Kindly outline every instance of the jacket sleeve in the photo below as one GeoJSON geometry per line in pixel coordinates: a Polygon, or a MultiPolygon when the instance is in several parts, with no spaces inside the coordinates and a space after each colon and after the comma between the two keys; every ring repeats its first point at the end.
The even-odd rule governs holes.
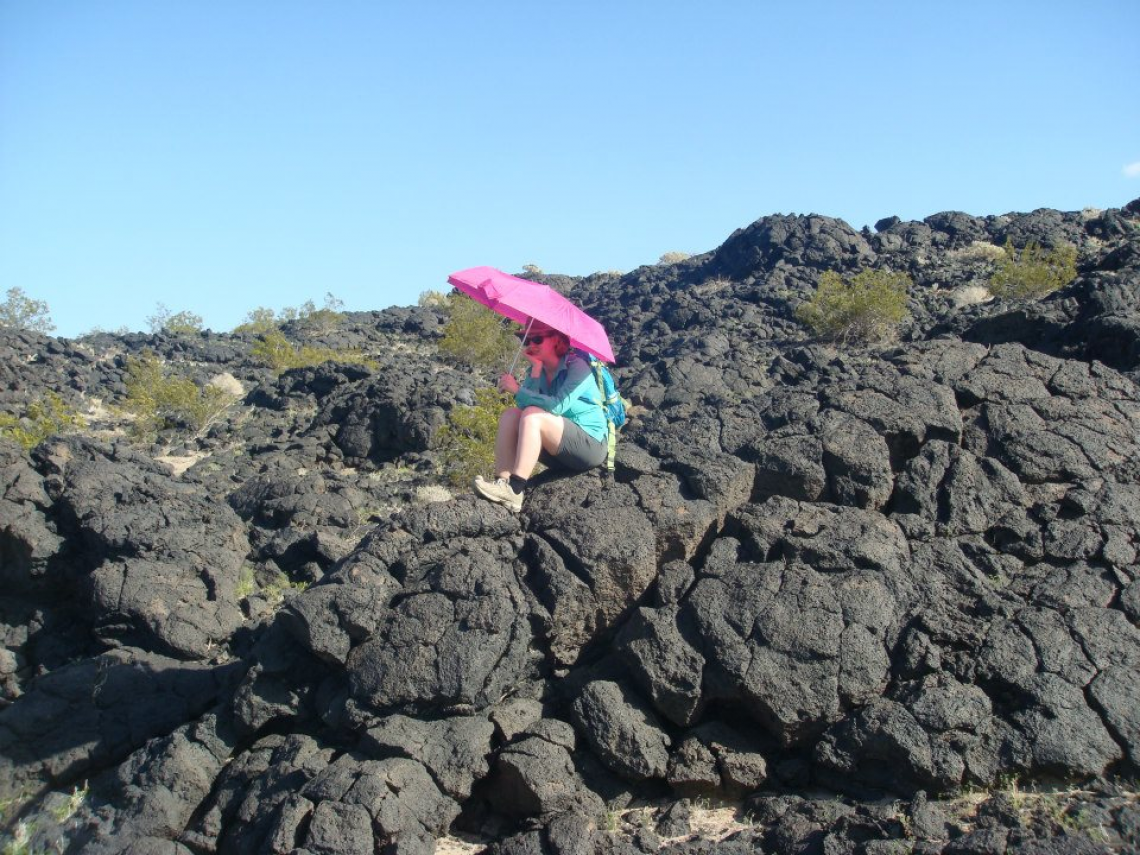
{"type": "Polygon", "coordinates": [[[521,408],[536,406],[556,415],[563,415],[577,403],[583,401],[601,405],[596,380],[588,363],[581,359],[574,359],[567,363],[565,378],[553,394],[543,394],[537,391],[537,380],[528,376],[515,396],[516,404],[521,408]]]}

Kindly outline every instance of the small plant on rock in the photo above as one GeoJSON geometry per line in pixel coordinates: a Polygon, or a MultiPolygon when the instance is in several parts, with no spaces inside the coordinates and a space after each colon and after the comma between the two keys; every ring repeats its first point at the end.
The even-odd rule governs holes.
{"type": "Polygon", "coordinates": [[[20,821],[16,825],[11,836],[5,843],[2,851],[3,855],[34,855],[31,847],[31,837],[35,831],[35,827],[24,821],[20,821]]]}
{"type": "Polygon", "coordinates": [[[252,595],[257,589],[254,568],[248,564],[243,564],[239,572],[237,581],[235,585],[234,593],[238,600],[244,599],[252,595]]]}
{"type": "Polygon", "coordinates": [[[22,414],[18,415],[0,413],[0,437],[16,443],[26,450],[33,448],[49,436],[81,429],[86,426],[85,420],[75,409],[67,405],[58,394],[49,391],[41,398],[28,404],[22,414]]]}
{"type": "Polygon", "coordinates": [[[86,781],[81,789],[78,785],[73,788],[72,793],[53,810],[52,814],[59,823],[64,823],[73,817],[83,805],[89,794],[89,787],[86,781]]]}
{"type": "Polygon", "coordinates": [[[480,389],[475,392],[476,402],[474,406],[455,406],[449,413],[447,424],[439,430],[437,447],[440,454],[444,477],[455,486],[467,485],[476,475],[490,473],[494,465],[494,449],[499,417],[510,403],[509,397],[493,389],[480,389]]]}
{"type": "Polygon", "coordinates": [[[1029,242],[1023,249],[1017,250],[1008,239],[1004,247],[1004,256],[1000,259],[988,286],[991,294],[1000,299],[1027,300],[1038,299],[1069,284],[1076,276],[1076,248],[1068,243],[1046,250],[1034,242],[1029,242]]]}
{"type": "Polygon", "coordinates": [[[907,296],[912,283],[908,275],[884,270],[865,270],[846,280],[833,270],[822,273],[817,290],[811,299],[797,307],[796,317],[820,337],[845,342],[852,340],[874,342],[890,338],[908,315],[907,296]]]}
{"type": "Polygon", "coordinates": [[[293,581],[283,572],[278,571],[268,583],[260,589],[262,594],[270,603],[279,604],[288,593],[301,593],[309,588],[309,583],[305,581],[293,581]]]}

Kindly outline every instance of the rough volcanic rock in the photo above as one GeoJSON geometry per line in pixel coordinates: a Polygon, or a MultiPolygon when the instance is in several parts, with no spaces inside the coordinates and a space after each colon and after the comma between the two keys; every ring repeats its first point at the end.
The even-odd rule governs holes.
{"type": "Polygon", "coordinates": [[[479,717],[458,717],[434,721],[420,721],[406,716],[396,715],[387,717],[368,730],[362,742],[362,747],[374,753],[408,757],[423,764],[443,792],[460,803],[470,797],[474,784],[488,775],[494,727],[489,720],[479,717]]]}
{"type": "Polygon", "coordinates": [[[525,572],[511,543],[453,541],[423,548],[410,563],[392,568],[402,583],[386,608],[377,611],[373,631],[349,652],[346,662],[353,699],[374,709],[410,711],[482,709],[499,700],[513,686],[523,681],[532,667],[532,630],[529,618],[535,605],[520,581],[525,572]]]}
{"type": "Polygon", "coordinates": [[[978,216],[946,211],[913,223],[890,218],[860,232],[826,216],[769,216],[733,234],[719,249],[678,262],[552,282],[611,328],[620,357],[617,375],[633,406],[613,476],[538,474],[520,514],[433,486],[434,437],[453,405],[472,402],[482,379],[440,364],[429,350],[443,316],[430,306],[348,315],[336,329],[287,324],[292,341],[364,351],[379,367],[329,363],[274,375],[249,359],[251,336],[95,336],[78,343],[0,330],[0,408],[15,413],[30,397],[56,391],[72,404],[121,399],[126,361],[148,347],[200,383],[224,369],[251,391],[199,436],[164,431],[148,450],[109,434],[52,438],[30,454],[0,446],[0,705],[1,798],[35,797],[12,808],[36,848],[78,852],[425,851],[448,830],[480,832],[496,852],[1077,852],[1136,847],[1136,797],[1107,779],[1136,772],[1140,734],[1140,452],[1138,203],[1119,211],[978,216]],[[794,315],[825,271],[902,270],[912,277],[911,318],[894,345],[872,348],[810,342],[794,315]],[[1004,240],[1076,245],[1080,275],[1070,286],[1034,304],[988,299],[985,285],[1004,240]],[[647,807],[665,795],[744,799],[750,819],[714,836],[701,827],[701,805],[647,807]],[[982,797],[972,817],[938,798],[966,786],[996,791],[1009,775],[1029,783],[1076,779],[1084,788],[982,797]],[[820,787],[847,797],[806,798],[820,787]]]}
{"type": "Polygon", "coordinates": [[[311,426],[313,431],[329,428],[334,442],[349,463],[392,460],[402,453],[425,450],[432,446],[435,433],[445,424],[447,411],[456,403],[475,404],[470,378],[454,371],[434,371],[428,368],[412,370],[402,366],[383,369],[366,384],[351,383],[324,398],[311,426]]]}
{"type": "Polygon", "coordinates": [[[583,647],[612,631],[617,623],[649,588],[657,573],[656,539],[650,519],[633,504],[631,491],[624,485],[588,477],[555,481],[535,491],[527,512],[536,521],[537,537],[529,538],[527,560],[534,567],[536,592],[550,615],[550,646],[557,661],[573,665],[583,647]]]}
{"type": "Polygon", "coordinates": [[[628,689],[609,681],[596,681],[587,685],[572,706],[575,722],[603,764],[622,777],[635,781],[665,776],[670,741],[653,714],[628,689]]]}
{"type": "Polygon", "coordinates": [[[542,719],[525,728],[499,752],[488,786],[488,798],[492,806],[507,815],[518,817],[548,817],[558,814],[579,812],[596,818],[605,810],[603,800],[586,786],[574,759],[576,741],[573,726],[555,719],[542,719]]]}
{"type": "Polygon", "coordinates": [[[0,448],[0,581],[10,593],[52,586],[51,563],[65,542],[53,529],[46,515],[52,503],[44,487],[42,478],[24,455],[19,454],[13,446],[2,444],[0,448]]]}
{"type": "Polygon", "coordinates": [[[215,647],[226,642],[243,621],[234,591],[248,546],[240,520],[229,509],[188,487],[172,481],[163,467],[136,453],[72,437],[42,446],[39,459],[48,493],[55,501],[53,511],[58,529],[71,540],[73,560],[89,572],[80,585],[80,594],[92,608],[95,636],[106,643],[130,644],[185,658],[208,658],[215,647]]]}
{"type": "Polygon", "coordinates": [[[82,779],[119,762],[151,738],[164,736],[199,716],[214,704],[242,667],[238,663],[216,667],[188,663],[139,650],[121,649],[59,668],[39,678],[15,703],[0,712],[0,798],[24,797],[50,786],[60,786],[82,779]]]}

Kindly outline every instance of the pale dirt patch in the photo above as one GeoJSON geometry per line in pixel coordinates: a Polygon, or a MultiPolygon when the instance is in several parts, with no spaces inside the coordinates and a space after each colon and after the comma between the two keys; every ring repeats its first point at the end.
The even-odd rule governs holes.
{"type": "Polygon", "coordinates": [[[194,465],[209,456],[206,452],[198,452],[193,454],[184,456],[161,456],[154,458],[157,462],[165,464],[171,468],[173,477],[178,478],[194,465]]]}
{"type": "Polygon", "coordinates": [[[115,415],[111,410],[107,408],[102,399],[98,397],[83,397],[87,407],[84,417],[90,421],[108,421],[115,415]]]}
{"type": "Polygon", "coordinates": [[[691,824],[692,832],[690,836],[695,836],[701,839],[714,839],[719,840],[744,829],[751,827],[751,823],[739,820],[740,810],[739,805],[707,809],[695,808],[692,813],[691,824]]]}
{"type": "MultiPolygon", "coordinates": [[[[740,831],[753,827],[749,820],[740,820],[742,803],[723,803],[715,806],[704,807],[694,804],[691,809],[689,834],[672,838],[660,838],[663,846],[687,840],[718,842],[740,831]]],[[[639,828],[655,825],[659,815],[666,804],[629,808],[610,815],[616,826],[610,829],[598,828],[602,833],[629,838],[639,828]]],[[[470,835],[450,834],[436,840],[435,855],[476,855],[486,850],[490,842],[470,835]]]]}
{"type": "MultiPolygon", "coordinates": [[[[689,831],[685,835],[669,838],[662,837],[662,846],[688,840],[696,840],[718,842],[738,832],[752,827],[752,823],[742,814],[742,803],[728,802],[705,804],[698,802],[690,807],[689,831]]],[[[618,814],[618,828],[612,833],[621,834],[621,826],[627,822],[630,828],[642,827],[647,824],[654,827],[666,804],[627,809],[618,814]]]]}
{"type": "Polygon", "coordinates": [[[466,839],[462,839],[455,836],[448,835],[436,840],[435,851],[436,855],[475,855],[475,853],[483,852],[487,847],[487,843],[481,843],[466,839]]]}
{"type": "Polygon", "coordinates": [[[952,261],[995,262],[1005,257],[1005,252],[1002,247],[986,241],[975,240],[969,246],[947,252],[947,258],[952,261]]]}

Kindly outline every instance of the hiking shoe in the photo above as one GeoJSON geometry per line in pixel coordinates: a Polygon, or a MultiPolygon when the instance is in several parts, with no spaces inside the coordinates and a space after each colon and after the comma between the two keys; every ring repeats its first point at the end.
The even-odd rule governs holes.
{"type": "Polygon", "coordinates": [[[499,478],[494,481],[486,481],[480,476],[476,476],[474,483],[475,492],[484,498],[496,503],[500,504],[517,513],[521,511],[523,494],[515,493],[506,479],[499,478]]]}

